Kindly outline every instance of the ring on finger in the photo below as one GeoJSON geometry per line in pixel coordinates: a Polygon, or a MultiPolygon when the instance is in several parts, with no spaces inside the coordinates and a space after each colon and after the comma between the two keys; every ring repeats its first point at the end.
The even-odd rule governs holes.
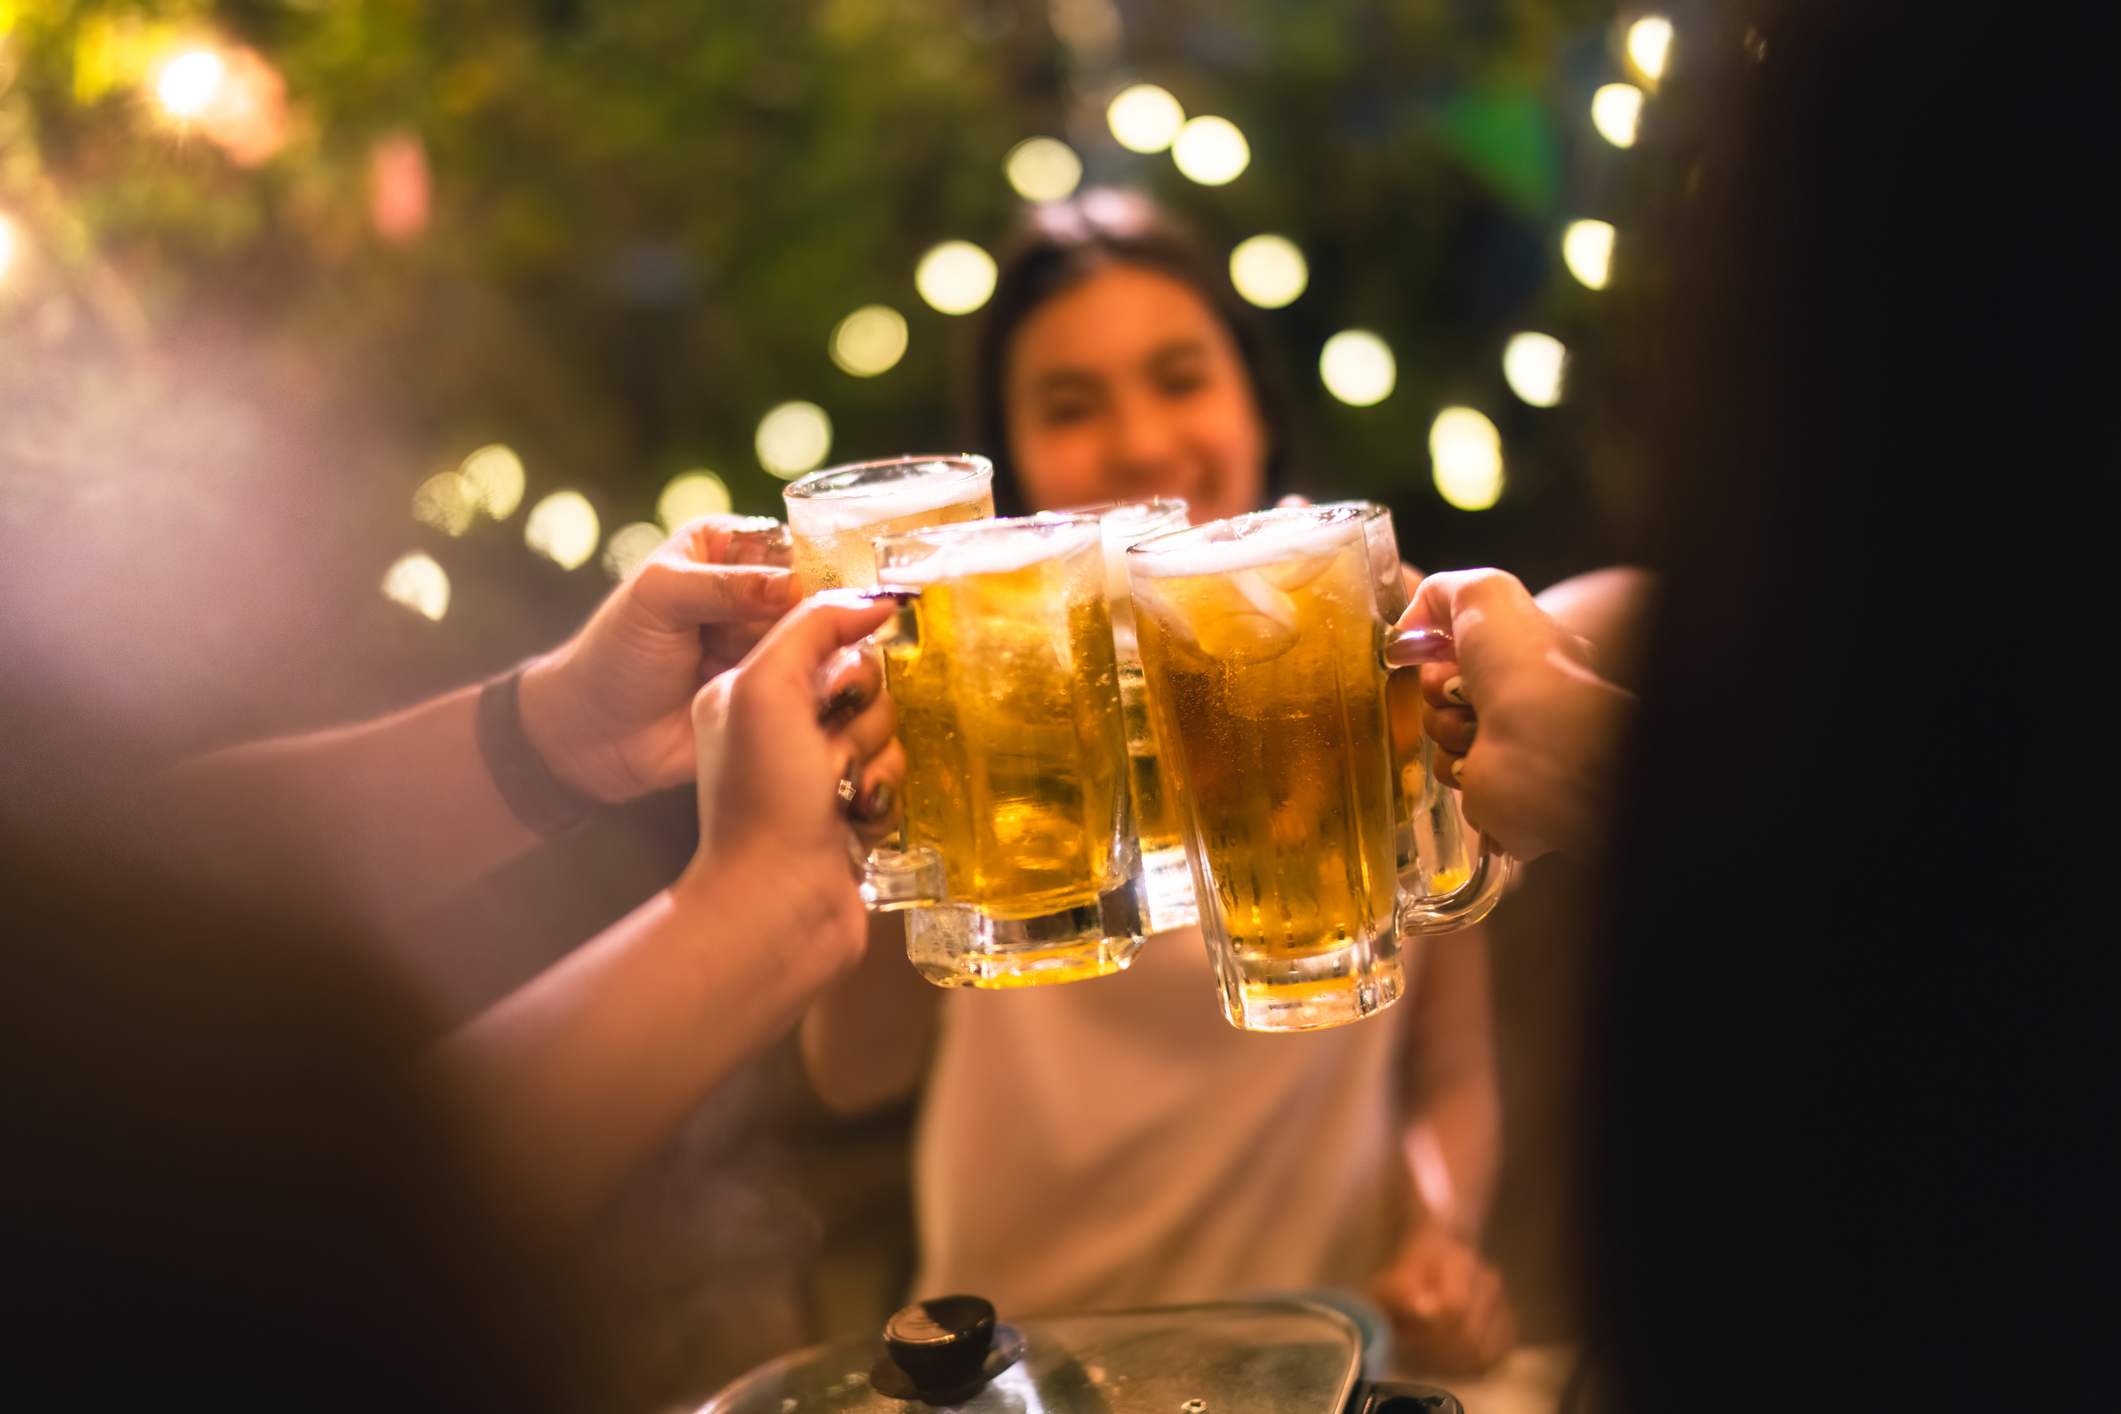
{"type": "Polygon", "coordinates": [[[858,757],[850,756],[846,765],[835,787],[835,794],[841,813],[851,820],[859,817],[858,805],[862,764],[858,757]]]}

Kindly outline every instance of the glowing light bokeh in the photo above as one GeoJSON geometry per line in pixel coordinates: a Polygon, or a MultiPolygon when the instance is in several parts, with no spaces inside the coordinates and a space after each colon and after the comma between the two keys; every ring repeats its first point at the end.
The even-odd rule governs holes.
{"type": "Polygon", "coordinates": [[[1616,147],[1625,148],[1632,146],[1637,138],[1644,99],[1643,91],[1634,85],[1625,83],[1612,83],[1601,86],[1594,94],[1591,106],[1593,124],[1601,136],[1616,147]]]}
{"type": "Polygon", "coordinates": [[[595,509],[580,492],[564,490],[546,496],[533,507],[526,521],[525,544],[569,571],[578,568],[596,552],[600,536],[600,523],[595,509]]]}
{"type": "Polygon", "coordinates": [[[1260,234],[1243,241],[1233,250],[1230,262],[1231,279],[1240,295],[1255,306],[1272,309],[1285,307],[1301,295],[1308,284],[1308,266],[1299,248],[1285,237],[1272,234],[1260,234]]]}
{"type": "Polygon", "coordinates": [[[1587,219],[1571,222],[1565,229],[1562,245],[1564,261],[1573,276],[1586,287],[1596,290],[1605,288],[1609,282],[1616,235],[1615,228],[1608,222],[1587,219]]]}
{"type": "Polygon", "coordinates": [[[417,134],[395,133],[378,140],[370,153],[370,223],[383,239],[398,243],[412,240],[427,228],[431,213],[432,180],[424,146],[417,134]]]}
{"type": "Polygon", "coordinates": [[[1187,120],[1172,144],[1173,158],[1180,172],[1191,180],[1202,185],[1219,186],[1232,181],[1246,169],[1250,159],[1249,143],[1235,125],[1221,117],[1205,116],[1187,120]]]}
{"type": "Polygon", "coordinates": [[[1365,330],[1345,330],[1327,340],[1320,358],[1320,374],[1329,392],[1340,401],[1355,406],[1371,406],[1388,398],[1396,383],[1396,362],[1388,346],[1377,334],[1365,330]]]}
{"type": "Polygon", "coordinates": [[[1081,159],[1068,145],[1054,138],[1041,136],[1025,140],[1011,149],[1004,162],[1005,174],[1013,189],[1025,200],[1039,202],[1064,200],[1075,191],[1081,180],[1083,169],[1081,159]]]}
{"type": "Polygon", "coordinates": [[[682,473],[668,483],[657,500],[656,514],[665,532],[674,533],[679,526],[704,516],[728,514],[733,506],[730,494],[723,480],[711,471],[701,469],[682,473]]]}
{"type": "Polygon", "coordinates": [[[468,531],[479,508],[477,497],[460,472],[450,471],[431,476],[416,490],[412,505],[413,519],[453,537],[460,537],[468,531]]]}
{"type": "Polygon", "coordinates": [[[946,314],[964,314],[979,309],[991,296],[997,277],[996,264],[988,253],[970,242],[955,240],[935,245],[922,258],[916,270],[916,286],[923,299],[934,308],[946,314]]]}
{"type": "Polygon", "coordinates": [[[513,450],[503,444],[489,444],[470,453],[460,466],[459,473],[476,507],[498,521],[508,519],[521,503],[526,487],[525,471],[521,460],[513,450]]]}
{"type": "Polygon", "coordinates": [[[1506,346],[1503,357],[1505,377],[1514,393],[1525,402],[1536,407],[1553,407],[1561,401],[1569,352],[1560,341],[1545,333],[1525,332],[1513,336],[1506,346]]]}
{"type": "Polygon", "coordinates": [[[1662,77],[1668,65],[1674,33],[1673,23],[1665,17],[1652,15],[1636,20],[1627,31],[1626,47],[1630,60],[1642,74],[1653,81],[1662,77]]]}
{"type": "Polygon", "coordinates": [[[1434,484],[1447,502],[1460,509],[1474,511],[1493,507],[1502,493],[1504,476],[1500,437],[1492,421],[1473,408],[1456,406],[1443,409],[1433,422],[1429,438],[1434,484]]]}
{"type": "Polygon", "coordinates": [[[1183,108],[1172,94],[1157,85],[1144,83],[1129,87],[1115,97],[1107,109],[1108,124],[1115,139],[1122,147],[1140,153],[1156,153],[1172,145],[1186,121],[1183,108]]]}
{"type": "Polygon", "coordinates": [[[856,310],[840,322],[833,331],[828,347],[833,362],[844,371],[859,377],[874,377],[887,371],[900,361],[908,346],[908,326],[903,316],[889,306],[869,305],[856,310]]]}
{"type": "Polygon", "coordinates": [[[661,526],[644,522],[634,522],[621,527],[612,534],[606,543],[601,562],[608,575],[616,581],[623,581],[632,577],[662,545],[667,538],[661,526]]]}
{"type": "Polygon", "coordinates": [[[205,113],[219,95],[227,75],[227,65],[219,55],[207,50],[192,50],[175,56],[162,66],[155,85],[156,99],[166,114],[180,120],[194,119],[205,113]]]}
{"type": "Polygon", "coordinates": [[[4,213],[0,213],[0,283],[4,283],[14,265],[21,242],[15,225],[4,213]]]}
{"type": "Polygon", "coordinates": [[[822,409],[810,402],[792,401],[773,408],[760,420],[755,439],[755,448],[762,467],[779,478],[790,479],[808,472],[821,465],[830,449],[832,432],[829,419],[822,409]]]}
{"type": "Polygon", "coordinates": [[[403,556],[389,567],[380,586],[385,597],[418,613],[431,620],[439,621],[446,613],[450,601],[451,587],[447,574],[433,558],[423,553],[414,553],[403,556]]]}

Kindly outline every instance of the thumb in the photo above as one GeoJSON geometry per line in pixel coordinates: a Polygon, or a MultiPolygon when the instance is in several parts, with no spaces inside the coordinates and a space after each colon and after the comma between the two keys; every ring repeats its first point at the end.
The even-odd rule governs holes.
{"type": "Polygon", "coordinates": [[[835,652],[860,640],[876,630],[912,597],[903,591],[828,590],[811,597],[774,627],[753,651],[751,667],[780,685],[799,684],[803,693],[815,698],[818,671],[835,652]]]}

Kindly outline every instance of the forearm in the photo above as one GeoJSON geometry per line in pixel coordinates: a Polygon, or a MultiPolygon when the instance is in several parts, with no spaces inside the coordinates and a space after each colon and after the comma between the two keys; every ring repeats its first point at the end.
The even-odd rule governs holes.
{"type": "Polygon", "coordinates": [[[896,914],[872,917],[868,945],[861,962],[819,997],[803,1018],[800,1035],[802,1059],[814,1089],[828,1106],[844,1115],[857,1113],[909,1094],[921,1079],[943,993],[917,974],[906,958],[904,924],[896,914]]]}
{"type": "Polygon", "coordinates": [[[1534,597],[1534,604],[1588,644],[1592,665],[1601,676],[1622,687],[1635,687],[1641,647],[1654,601],[1657,579],[1649,572],[1635,567],[1615,566],[1586,573],[1555,583],[1534,597]]]}
{"type": "Polygon", "coordinates": [[[572,1222],[591,1213],[715,1086],[793,1025],[828,977],[815,950],[796,946],[794,930],[807,925],[784,908],[760,906],[772,893],[757,886],[758,871],[731,868],[711,876],[689,875],[468,1025],[446,1044],[443,1058],[463,1083],[493,1159],[535,1213],[549,1221],[572,1222]]]}
{"type": "Polygon", "coordinates": [[[1483,929],[1477,928],[1429,939],[1408,1036],[1402,1106],[1402,1147],[1411,1182],[1416,1221],[1434,1221],[1467,1241],[1478,1242],[1499,1161],[1500,1109],[1494,1070],[1489,1003],[1487,947],[1483,929]]]}
{"type": "Polygon", "coordinates": [[[271,888],[291,883],[326,894],[365,917],[388,920],[411,913],[536,846],[540,838],[509,811],[480,756],[474,725],[478,688],[459,690],[373,723],[231,748],[182,764],[151,784],[177,855],[225,880],[271,888]]]}

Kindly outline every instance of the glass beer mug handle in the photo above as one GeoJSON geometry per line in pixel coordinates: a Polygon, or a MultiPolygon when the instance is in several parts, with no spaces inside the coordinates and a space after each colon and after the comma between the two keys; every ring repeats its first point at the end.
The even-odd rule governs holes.
{"type": "MultiPolygon", "coordinates": [[[[883,913],[944,903],[948,892],[941,855],[929,847],[896,848],[896,839],[866,850],[850,831],[849,848],[859,883],[859,893],[869,911],[883,913]]],[[[857,593],[866,600],[887,597],[897,600],[898,611],[871,635],[870,644],[887,655],[916,654],[920,647],[920,627],[915,605],[921,595],[917,587],[887,585],[857,593]]]]}
{"type": "MultiPolygon", "coordinates": [[[[1514,863],[1465,822],[1456,792],[1433,782],[1434,743],[1422,741],[1421,768],[1426,784],[1422,795],[1435,797],[1429,805],[1449,815],[1448,828],[1433,833],[1452,835],[1465,842],[1466,877],[1446,893],[1423,893],[1429,871],[1417,863],[1403,875],[1400,926],[1402,934],[1447,932],[1476,924],[1490,912],[1508,885],[1514,863]]],[[[1386,670],[1411,669],[1423,664],[1452,661],[1456,648],[1448,630],[1430,629],[1389,630],[1380,655],[1386,670]]],[[[1450,867],[1442,860],[1433,860],[1436,866],[1450,867]]]]}
{"type": "Polygon", "coordinates": [[[905,851],[885,845],[865,851],[850,833],[850,850],[859,878],[859,892],[869,912],[884,913],[937,905],[946,901],[946,877],[940,854],[922,845],[905,851]]]}
{"type": "Polygon", "coordinates": [[[1480,833],[1468,830],[1475,844],[1472,871],[1464,883],[1447,894],[1431,896],[1404,894],[1400,914],[1401,935],[1449,932],[1475,925],[1487,916],[1506,890],[1514,869],[1514,861],[1488,842],[1480,833]]]}

